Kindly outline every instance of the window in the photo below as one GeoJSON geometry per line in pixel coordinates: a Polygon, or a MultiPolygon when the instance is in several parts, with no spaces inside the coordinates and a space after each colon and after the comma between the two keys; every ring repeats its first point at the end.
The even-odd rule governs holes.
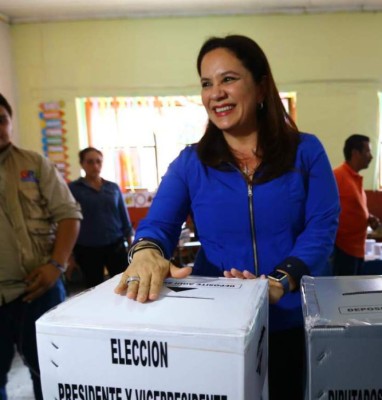
{"type": "Polygon", "coordinates": [[[378,185],[377,189],[382,191],[382,93],[378,93],[379,101],[379,134],[378,149],[377,147],[375,156],[377,160],[377,177],[378,185]]]}
{"type": "MultiPolygon", "coordinates": [[[[174,159],[185,146],[199,141],[205,130],[207,119],[206,111],[202,105],[200,96],[169,96],[165,97],[100,97],[80,98],[76,101],[79,124],[80,143],[81,149],[91,145],[101,150],[104,155],[103,178],[119,183],[123,192],[146,190],[150,192],[155,191],[170,162],[174,159]]],[[[295,120],[295,93],[280,93],[284,106],[295,120]]]]}
{"type": "Polygon", "coordinates": [[[199,96],[173,96],[169,97],[131,97],[93,98],[77,99],[77,106],[79,118],[80,139],[81,147],[93,146],[100,149],[104,154],[103,176],[107,179],[120,183],[122,190],[146,189],[152,191],[156,189],[162,176],[170,163],[186,145],[197,142],[204,132],[207,119],[206,113],[199,96]]]}
{"type": "Polygon", "coordinates": [[[296,93],[294,92],[281,92],[280,95],[281,99],[286,110],[293,120],[296,121],[296,116],[297,118],[296,111],[296,93]]]}

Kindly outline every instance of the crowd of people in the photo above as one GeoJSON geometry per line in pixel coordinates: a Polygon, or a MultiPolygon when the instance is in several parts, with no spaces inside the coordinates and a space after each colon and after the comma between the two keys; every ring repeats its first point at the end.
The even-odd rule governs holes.
{"type": "Polygon", "coordinates": [[[79,161],[85,175],[67,185],[53,164],[37,153],[19,148],[12,143],[12,109],[5,97],[0,95],[0,287],[0,399],[5,400],[7,377],[16,348],[30,369],[36,400],[42,399],[36,343],[35,321],[47,310],[65,299],[62,277],[69,259],[69,268],[80,267],[87,288],[104,281],[106,267],[110,277],[122,273],[115,292],[142,303],[157,300],[165,277],[184,278],[190,275],[247,279],[269,279],[269,399],[304,399],[304,377],[305,347],[300,288],[301,276],[348,275],[355,274],[362,266],[367,225],[379,227],[379,220],[368,212],[360,171],[368,166],[372,158],[369,137],[354,134],[346,140],[344,149],[345,163],[333,171],[323,145],[314,134],[300,132],[283,106],[266,55],[256,42],[244,35],[209,38],[201,47],[196,64],[200,80],[202,101],[208,115],[208,123],[202,139],[196,144],[186,147],[170,165],[160,184],[149,212],[134,232],[119,185],[101,178],[103,154],[92,146],[79,151],[79,161]],[[177,245],[182,225],[190,217],[201,245],[192,267],[177,267],[171,260],[177,245]]]}

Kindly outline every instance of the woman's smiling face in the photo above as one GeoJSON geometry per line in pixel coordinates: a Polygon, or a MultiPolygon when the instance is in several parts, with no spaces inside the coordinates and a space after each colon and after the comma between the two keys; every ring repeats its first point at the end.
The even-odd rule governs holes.
{"type": "Polygon", "coordinates": [[[247,135],[257,130],[257,124],[256,109],[263,99],[263,94],[260,86],[255,83],[251,73],[232,52],[224,48],[217,48],[207,53],[203,58],[201,64],[201,69],[202,101],[210,120],[220,129],[225,133],[233,135],[247,135]]]}

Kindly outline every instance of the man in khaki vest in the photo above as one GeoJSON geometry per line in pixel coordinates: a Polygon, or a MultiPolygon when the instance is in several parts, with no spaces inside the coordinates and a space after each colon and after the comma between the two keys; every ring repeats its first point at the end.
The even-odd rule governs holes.
{"type": "Polygon", "coordinates": [[[42,394],[37,353],[35,322],[41,315],[64,300],[65,292],[61,277],[77,237],[82,216],[79,205],[74,200],[65,182],[55,167],[49,160],[34,152],[21,149],[11,143],[12,125],[12,109],[5,97],[0,94],[0,322],[0,400],[7,400],[6,389],[7,377],[16,347],[30,371],[36,400],[43,400],[42,394]]]}

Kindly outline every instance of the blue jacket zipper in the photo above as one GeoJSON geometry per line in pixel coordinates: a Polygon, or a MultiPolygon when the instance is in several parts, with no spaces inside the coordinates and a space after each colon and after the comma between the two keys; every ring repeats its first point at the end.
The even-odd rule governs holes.
{"type": "Polygon", "coordinates": [[[254,263],[255,275],[259,277],[258,269],[257,248],[256,242],[255,227],[254,219],[253,206],[253,192],[251,183],[248,183],[248,196],[249,208],[250,218],[251,232],[253,249],[254,259],[254,263]]]}

